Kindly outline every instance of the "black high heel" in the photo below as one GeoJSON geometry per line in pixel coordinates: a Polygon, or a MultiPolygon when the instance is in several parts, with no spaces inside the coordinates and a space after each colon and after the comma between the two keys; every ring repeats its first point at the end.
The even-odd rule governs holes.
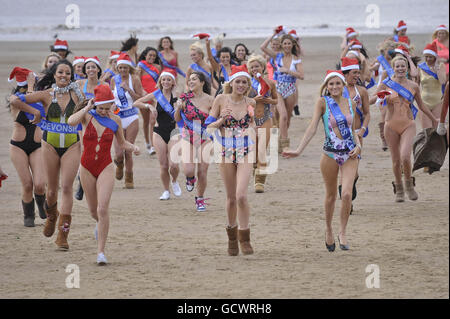
{"type": "Polygon", "coordinates": [[[326,234],[325,236],[325,243],[326,247],[329,252],[334,252],[335,250],[335,246],[336,248],[335,241],[333,244],[329,245],[327,244],[326,239],[326,234]]]}
{"type": "Polygon", "coordinates": [[[350,249],[348,244],[346,245],[341,244],[339,234],[338,234],[337,238],[338,236],[339,245],[341,250],[348,250],[350,249]]]}

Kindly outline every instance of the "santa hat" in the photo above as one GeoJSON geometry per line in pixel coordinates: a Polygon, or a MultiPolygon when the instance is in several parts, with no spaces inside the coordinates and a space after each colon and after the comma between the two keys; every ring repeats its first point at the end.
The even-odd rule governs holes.
{"type": "Polygon", "coordinates": [[[92,57],[86,58],[85,63],[86,64],[89,62],[95,62],[93,63],[97,64],[97,66],[100,66],[100,62],[98,57],[96,56],[94,57],[92,57]]]}
{"type": "Polygon", "coordinates": [[[68,42],[66,40],[62,40],[56,39],[55,44],[54,42],[53,48],[56,50],[68,50],[68,42]]]}
{"type": "Polygon", "coordinates": [[[257,73],[256,78],[259,83],[260,83],[260,87],[261,87],[258,93],[259,93],[259,95],[263,96],[270,90],[270,86],[267,83],[263,78],[261,74],[259,73],[257,73]]]}
{"type": "Polygon", "coordinates": [[[434,30],[437,31],[444,30],[448,32],[448,27],[447,29],[446,25],[440,25],[434,30]]]}
{"type": "Polygon", "coordinates": [[[110,53],[109,59],[116,59],[120,56],[120,52],[118,51],[111,50],[110,53]]]}
{"type": "Polygon", "coordinates": [[[287,33],[283,26],[282,25],[278,25],[280,26],[277,26],[275,30],[276,34],[274,38],[276,38],[280,36],[282,36],[282,35],[287,33]]]}
{"type": "Polygon", "coordinates": [[[380,91],[375,94],[379,97],[377,98],[384,99],[386,96],[391,95],[391,94],[392,93],[386,90],[382,90],[384,91],[380,91]]]}
{"type": "Polygon", "coordinates": [[[350,43],[350,48],[351,50],[356,49],[361,49],[362,47],[362,43],[356,39],[354,40],[350,43]]]}
{"type": "Polygon", "coordinates": [[[296,32],[297,31],[293,29],[291,30],[290,30],[288,34],[289,34],[296,39],[300,38],[299,37],[296,32]]]}
{"type": "Polygon", "coordinates": [[[359,70],[360,69],[358,60],[356,59],[345,57],[344,56],[341,60],[341,71],[345,71],[355,69],[359,70]]]}
{"type": "Polygon", "coordinates": [[[13,82],[14,78],[16,79],[17,86],[23,86],[27,85],[27,77],[30,72],[33,73],[31,70],[24,68],[19,67],[15,67],[10,74],[8,80],[8,82],[13,82]]]}
{"type": "Polygon", "coordinates": [[[100,84],[95,87],[94,90],[95,99],[94,100],[94,105],[99,105],[114,102],[115,100],[113,93],[109,85],[105,84],[100,84]]]}
{"type": "Polygon", "coordinates": [[[117,59],[117,65],[124,64],[128,65],[132,67],[133,65],[133,63],[131,59],[128,54],[124,53],[121,53],[117,59]]]}
{"type": "Polygon", "coordinates": [[[175,82],[176,80],[175,76],[171,73],[166,71],[162,72],[159,76],[159,78],[162,78],[163,76],[167,76],[171,77],[175,82]]]}
{"type": "Polygon", "coordinates": [[[333,77],[339,77],[345,84],[345,79],[344,75],[341,70],[327,70],[327,72],[326,76],[324,80],[324,83],[328,81],[327,80],[333,77]]]}
{"type": "Polygon", "coordinates": [[[349,27],[350,28],[346,28],[346,37],[349,38],[355,36],[359,35],[358,34],[353,28],[349,27]]]}
{"type": "Polygon", "coordinates": [[[398,53],[402,53],[400,54],[407,56],[405,55],[409,55],[409,51],[405,46],[401,45],[397,47],[394,51],[398,53]]]}
{"type": "Polygon", "coordinates": [[[357,57],[359,57],[359,52],[357,51],[350,50],[346,53],[346,57],[350,56],[348,55],[353,55],[357,57]]]}
{"type": "Polygon", "coordinates": [[[426,46],[423,51],[424,56],[426,54],[434,55],[432,56],[437,57],[438,53],[437,46],[436,42],[432,42],[432,43],[426,45],[426,46]]]}
{"type": "Polygon", "coordinates": [[[74,67],[75,65],[80,63],[84,63],[86,58],[83,56],[77,56],[74,58],[74,62],[73,60],[72,64],[74,67]]]}
{"type": "Polygon", "coordinates": [[[199,33],[191,36],[194,38],[197,37],[201,40],[206,38],[210,38],[211,37],[210,34],[204,33],[199,33]]]}
{"type": "Polygon", "coordinates": [[[399,30],[407,29],[407,27],[406,23],[402,20],[400,20],[396,28],[396,31],[401,31],[399,30]]]}
{"type": "Polygon", "coordinates": [[[237,66],[233,65],[231,66],[232,72],[228,82],[230,82],[234,80],[236,78],[242,76],[244,76],[250,79],[252,78],[248,72],[247,66],[244,64],[245,65],[237,66]]]}

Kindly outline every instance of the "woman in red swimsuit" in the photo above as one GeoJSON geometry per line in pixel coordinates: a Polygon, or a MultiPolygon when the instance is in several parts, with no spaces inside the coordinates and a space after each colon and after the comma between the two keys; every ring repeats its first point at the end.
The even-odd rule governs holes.
{"type": "MultiPolygon", "coordinates": [[[[159,51],[167,62],[171,65],[175,67],[178,67],[178,54],[175,50],[174,52],[173,42],[170,37],[166,36],[166,37],[161,38],[158,45],[158,49],[159,51]]],[[[172,74],[177,78],[177,72],[174,68],[164,67],[162,71],[164,72],[168,72],[172,74]]]]}
{"type": "Polygon", "coordinates": [[[104,83],[95,87],[94,92],[95,98],[90,100],[84,108],[80,109],[68,118],[68,124],[74,126],[82,122],[83,130],[83,144],[84,148],[81,160],[80,174],[82,186],[85,191],[87,203],[92,216],[97,222],[95,230],[95,234],[98,244],[97,264],[102,265],[107,263],[104,253],[109,227],[109,220],[108,209],[111,196],[114,185],[114,165],[112,164],[111,151],[112,142],[115,137],[122,149],[132,152],[136,155],[140,153],[139,148],[125,140],[120,117],[116,116],[110,111],[114,103],[114,96],[109,86],[104,83]]]}
{"type": "Polygon", "coordinates": [[[432,36],[433,43],[434,42],[436,42],[437,47],[438,51],[438,56],[446,65],[446,72],[448,75],[449,71],[449,33],[448,28],[444,25],[439,25],[441,26],[437,27],[432,36]]]}

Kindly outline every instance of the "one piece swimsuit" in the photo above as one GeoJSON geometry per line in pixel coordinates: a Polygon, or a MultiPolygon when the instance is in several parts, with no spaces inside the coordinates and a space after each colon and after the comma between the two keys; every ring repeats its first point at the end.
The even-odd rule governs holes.
{"type": "MultiPolygon", "coordinates": [[[[186,102],[184,112],[186,118],[193,123],[195,121],[199,121],[202,126],[204,125],[205,121],[209,114],[204,112],[198,108],[192,103],[191,98],[193,97],[192,94],[183,94],[179,98],[186,102]]],[[[194,132],[185,122],[184,124],[181,135],[183,139],[189,142],[193,145],[198,146],[202,144],[207,141],[207,139],[203,139],[201,131],[199,132],[194,132]]]]}

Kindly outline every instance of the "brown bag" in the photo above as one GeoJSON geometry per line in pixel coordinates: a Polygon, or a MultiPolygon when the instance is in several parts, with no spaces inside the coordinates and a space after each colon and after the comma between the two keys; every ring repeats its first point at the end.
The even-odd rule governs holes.
{"type": "Polygon", "coordinates": [[[434,128],[428,128],[418,133],[414,139],[413,146],[414,162],[413,171],[417,170],[423,167],[429,167],[428,173],[431,174],[435,171],[439,171],[445,160],[446,155],[448,146],[447,143],[446,136],[441,136],[437,134],[434,128]]]}

